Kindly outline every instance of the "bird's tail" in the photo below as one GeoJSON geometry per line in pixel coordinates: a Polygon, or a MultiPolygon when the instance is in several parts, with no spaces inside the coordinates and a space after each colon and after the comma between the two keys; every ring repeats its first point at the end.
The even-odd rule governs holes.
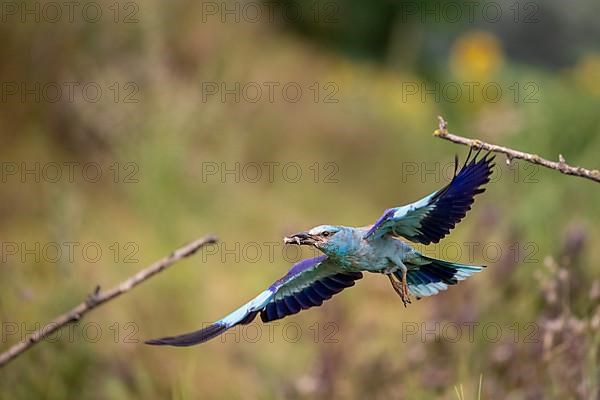
{"type": "MultiPolygon", "coordinates": [[[[450,262],[428,257],[422,255],[422,264],[409,267],[407,275],[407,282],[410,292],[418,297],[431,296],[447,289],[449,285],[454,285],[477,272],[482,271],[485,266],[468,265],[464,264],[450,262]]],[[[401,280],[401,273],[397,271],[396,276],[401,280]]]]}
{"type": "Polygon", "coordinates": [[[149,340],[145,341],[146,344],[153,345],[166,345],[182,347],[191,346],[197,344],[203,343],[223,333],[227,330],[239,324],[247,324],[253,321],[258,313],[270,299],[272,295],[271,291],[268,289],[254,299],[220,320],[202,329],[192,332],[176,336],[172,336],[149,340]]]}

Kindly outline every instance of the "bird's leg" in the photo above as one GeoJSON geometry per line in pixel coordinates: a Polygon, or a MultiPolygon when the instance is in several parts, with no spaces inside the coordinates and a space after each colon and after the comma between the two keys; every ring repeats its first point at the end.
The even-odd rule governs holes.
{"type": "Polygon", "coordinates": [[[408,290],[407,279],[407,271],[408,270],[404,269],[402,271],[402,288],[404,295],[404,299],[409,303],[411,303],[409,289],[408,290]]]}
{"type": "Polygon", "coordinates": [[[392,274],[387,274],[388,277],[393,288],[397,294],[401,297],[403,297],[403,293],[401,285],[393,278],[392,274]]]}
{"type": "Polygon", "coordinates": [[[393,278],[392,274],[387,274],[392,286],[401,299],[405,307],[411,302],[407,292],[405,291],[403,283],[398,281],[393,278]]]}

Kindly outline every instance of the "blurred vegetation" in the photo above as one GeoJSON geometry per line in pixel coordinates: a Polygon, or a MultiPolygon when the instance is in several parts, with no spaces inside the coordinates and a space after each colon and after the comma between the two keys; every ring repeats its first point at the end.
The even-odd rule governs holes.
{"type": "MultiPolygon", "coordinates": [[[[457,152],[463,159],[467,150],[431,137],[438,114],[446,116],[452,131],[556,159],[561,152],[571,164],[600,168],[600,60],[596,3],[534,2],[536,22],[513,21],[509,2],[499,2],[506,16],[496,23],[462,18],[455,23],[402,12],[416,2],[281,2],[277,10],[298,7],[330,11],[333,19],[304,17],[232,21],[206,14],[206,2],[164,2],[136,1],[135,23],[123,23],[125,2],[115,23],[109,1],[99,3],[105,16],[99,21],[30,22],[10,17],[0,23],[0,75],[3,83],[96,82],[105,90],[99,102],[7,97],[0,109],[0,154],[4,164],[97,163],[104,174],[98,182],[85,181],[77,167],[74,182],[4,176],[0,201],[0,241],[21,244],[79,242],[74,261],[4,255],[0,271],[2,348],[84,298],[98,284],[107,288],[185,242],[210,232],[218,235],[227,249],[250,243],[279,242],[284,235],[322,223],[364,225],[375,220],[384,208],[416,200],[441,186],[448,177],[423,172],[449,164],[457,152]],[[300,101],[234,101],[206,95],[206,83],[295,82],[305,90],[300,101]],[[236,165],[298,162],[304,175],[297,183],[282,178],[277,168],[274,180],[238,181],[203,176],[205,163],[236,165]],[[449,89],[469,82],[494,83],[504,90],[496,102],[478,91],[454,101],[449,89]],[[79,251],[85,243],[97,243],[104,253],[98,262],[88,262],[79,251]],[[333,83],[337,102],[325,103],[326,83],[333,83]],[[325,181],[327,162],[336,166],[333,184],[325,181]],[[437,85],[448,90],[447,95],[422,94],[437,85]],[[117,82],[121,91],[116,102],[109,87],[117,82]],[[124,102],[133,82],[136,102],[124,102]],[[310,88],[316,82],[321,91],[316,102],[310,88]],[[18,323],[18,333],[9,335],[5,327],[18,323]],[[416,174],[406,174],[408,165],[418,167],[416,174]],[[135,264],[126,257],[133,248],[135,264]],[[124,179],[133,170],[134,183],[124,179]],[[314,180],[314,163],[321,175],[314,180]]],[[[270,260],[266,248],[256,263],[221,254],[194,257],[99,310],[52,342],[41,344],[0,371],[0,398],[22,399],[109,398],[455,398],[458,384],[474,399],[482,377],[482,398],[539,399],[599,398],[600,249],[592,244],[600,241],[600,193],[593,183],[516,163],[508,165],[498,156],[498,175],[469,215],[443,243],[459,244],[462,251],[454,259],[489,265],[486,271],[449,291],[404,308],[382,277],[370,276],[320,308],[291,317],[255,343],[233,337],[186,350],[142,346],[142,339],[192,330],[229,312],[287,271],[291,261],[279,246],[270,260]],[[421,337],[423,324],[496,324],[504,330],[499,341],[486,340],[479,329],[471,341],[465,333],[457,342],[444,334],[421,337]],[[499,245],[503,255],[492,260],[480,251],[468,261],[465,242],[499,245]],[[304,332],[298,341],[285,340],[280,331],[286,322],[297,324],[304,332]],[[95,323],[103,331],[97,341],[84,337],[84,323],[95,323]],[[335,343],[324,340],[326,323],[335,327],[335,343]],[[420,327],[418,335],[406,336],[409,323],[420,327]]],[[[427,0],[422,7],[445,4],[427,0]]]]}

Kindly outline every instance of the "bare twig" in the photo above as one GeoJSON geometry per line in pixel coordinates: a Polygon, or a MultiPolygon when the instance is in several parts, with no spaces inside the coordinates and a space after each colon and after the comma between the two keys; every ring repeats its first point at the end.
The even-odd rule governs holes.
{"type": "Polygon", "coordinates": [[[139,284],[181,260],[192,255],[207,244],[215,243],[218,240],[213,236],[207,236],[188,244],[174,251],[168,256],[157,261],[111,289],[104,291],[100,291],[100,286],[97,286],[87,299],[69,311],[57,317],[43,327],[11,347],[6,351],[0,355],[0,368],[54,332],[73,322],[80,320],[84,315],[93,309],[127,292],[139,284]]]}
{"type": "Polygon", "coordinates": [[[563,156],[559,153],[559,161],[556,162],[545,159],[535,154],[527,153],[515,150],[505,147],[487,143],[477,139],[469,139],[450,133],[447,128],[447,122],[439,115],[439,127],[434,133],[434,135],[448,140],[452,142],[503,154],[507,156],[508,161],[515,159],[521,159],[531,163],[543,166],[547,168],[556,170],[564,174],[583,177],[600,183],[600,171],[596,170],[590,170],[582,167],[572,166],[567,164],[563,156]]]}

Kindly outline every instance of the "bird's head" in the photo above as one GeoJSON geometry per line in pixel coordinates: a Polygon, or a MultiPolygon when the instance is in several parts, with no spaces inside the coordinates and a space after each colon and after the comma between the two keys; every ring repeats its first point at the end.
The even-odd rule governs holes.
{"type": "Polygon", "coordinates": [[[340,252],[343,247],[345,242],[343,233],[344,231],[343,227],[327,225],[321,225],[311,229],[308,231],[295,234],[284,238],[284,243],[289,244],[313,246],[325,253],[329,255],[334,255],[340,252]]]}

